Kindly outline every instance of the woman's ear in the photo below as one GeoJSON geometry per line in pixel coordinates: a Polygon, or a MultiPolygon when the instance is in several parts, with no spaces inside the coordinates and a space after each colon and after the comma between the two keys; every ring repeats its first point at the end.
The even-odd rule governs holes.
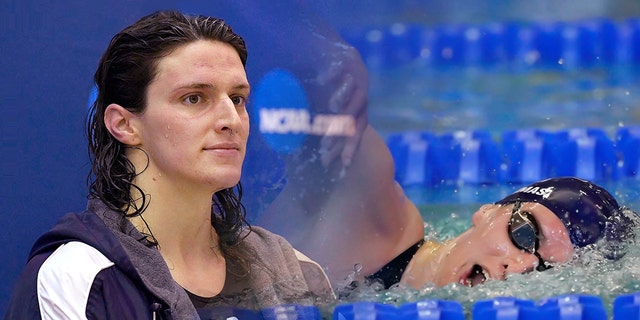
{"type": "Polygon", "coordinates": [[[136,127],[135,126],[135,121],[133,113],[129,111],[120,105],[116,104],[111,104],[105,109],[104,122],[107,129],[117,140],[126,145],[135,146],[140,144],[140,138],[136,127]]]}

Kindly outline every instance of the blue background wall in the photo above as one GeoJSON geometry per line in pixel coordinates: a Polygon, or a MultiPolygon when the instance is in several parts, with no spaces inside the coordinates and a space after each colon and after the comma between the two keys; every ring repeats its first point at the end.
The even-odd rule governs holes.
{"type": "MultiPolygon", "coordinates": [[[[13,285],[37,236],[51,227],[63,213],[84,209],[86,202],[85,178],[89,170],[84,125],[93,73],[101,54],[113,34],[151,10],[151,1],[124,1],[102,2],[68,1],[63,5],[56,1],[3,1],[0,10],[0,22],[2,29],[0,36],[0,72],[3,81],[0,87],[1,123],[0,129],[2,162],[0,177],[0,227],[1,260],[0,273],[0,313],[4,314],[13,285]]],[[[154,7],[161,7],[161,2],[154,2],[154,7]]]]}
{"type": "MultiPolygon", "coordinates": [[[[58,1],[34,0],[12,1],[3,0],[0,5],[0,73],[2,80],[0,87],[0,150],[2,164],[0,168],[0,246],[0,315],[4,313],[12,288],[32,244],[38,235],[50,228],[64,212],[84,210],[86,198],[85,178],[89,168],[84,130],[84,125],[93,73],[102,52],[113,34],[151,11],[176,6],[168,1],[115,0],[107,2],[65,1],[63,5],[58,1]]],[[[338,28],[375,23],[387,24],[398,20],[430,23],[498,19],[549,18],[567,19],[588,16],[617,16],[630,15],[639,10],[635,0],[623,1],[570,1],[560,8],[554,6],[554,1],[539,1],[534,7],[527,1],[514,1],[507,5],[502,1],[375,1],[354,1],[347,4],[329,0],[312,2],[312,6],[332,24],[338,28]]]]}

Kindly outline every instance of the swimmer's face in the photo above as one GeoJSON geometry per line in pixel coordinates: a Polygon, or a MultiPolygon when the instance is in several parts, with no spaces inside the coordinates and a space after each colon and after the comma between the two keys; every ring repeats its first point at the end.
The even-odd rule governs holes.
{"type": "MultiPolygon", "coordinates": [[[[430,270],[420,274],[416,265],[411,266],[413,275],[418,274],[414,280],[419,279],[422,284],[412,281],[408,283],[415,287],[420,287],[429,282],[441,286],[452,283],[459,283],[464,285],[473,286],[480,284],[489,279],[504,280],[509,274],[530,272],[536,270],[540,260],[532,253],[519,248],[513,243],[508,233],[508,226],[515,204],[506,205],[484,205],[474,214],[472,220],[473,226],[459,236],[447,243],[434,254],[429,264],[430,270]]],[[[547,208],[537,203],[524,202],[520,210],[531,213],[538,225],[540,235],[538,253],[546,263],[560,263],[568,261],[574,250],[567,231],[560,219],[547,208]]]]}

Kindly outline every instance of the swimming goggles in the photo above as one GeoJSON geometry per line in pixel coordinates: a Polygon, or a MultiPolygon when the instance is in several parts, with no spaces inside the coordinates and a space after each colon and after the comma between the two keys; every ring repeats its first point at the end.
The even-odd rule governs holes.
{"type": "Polygon", "coordinates": [[[532,214],[526,211],[521,211],[521,201],[516,201],[508,225],[508,233],[511,240],[516,247],[520,249],[528,252],[534,255],[540,260],[536,270],[543,271],[552,267],[548,266],[537,251],[540,237],[538,225],[532,214]]]}

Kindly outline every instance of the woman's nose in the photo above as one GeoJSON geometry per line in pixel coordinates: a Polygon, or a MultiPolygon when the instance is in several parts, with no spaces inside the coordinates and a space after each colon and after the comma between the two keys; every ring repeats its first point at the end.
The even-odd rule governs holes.
{"type": "Polygon", "coordinates": [[[505,268],[507,273],[516,273],[521,274],[531,272],[535,270],[540,260],[533,254],[525,251],[520,251],[516,253],[509,256],[504,263],[505,268]]]}
{"type": "Polygon", "coordinates": [[[222,131],[230,131],[232,132],[237,130],[237,126],[241,123],[240,116],[236,107],[231,98],[227,97],[221,99],[214,116],[217,123],[217,130],[222,131]]]}

